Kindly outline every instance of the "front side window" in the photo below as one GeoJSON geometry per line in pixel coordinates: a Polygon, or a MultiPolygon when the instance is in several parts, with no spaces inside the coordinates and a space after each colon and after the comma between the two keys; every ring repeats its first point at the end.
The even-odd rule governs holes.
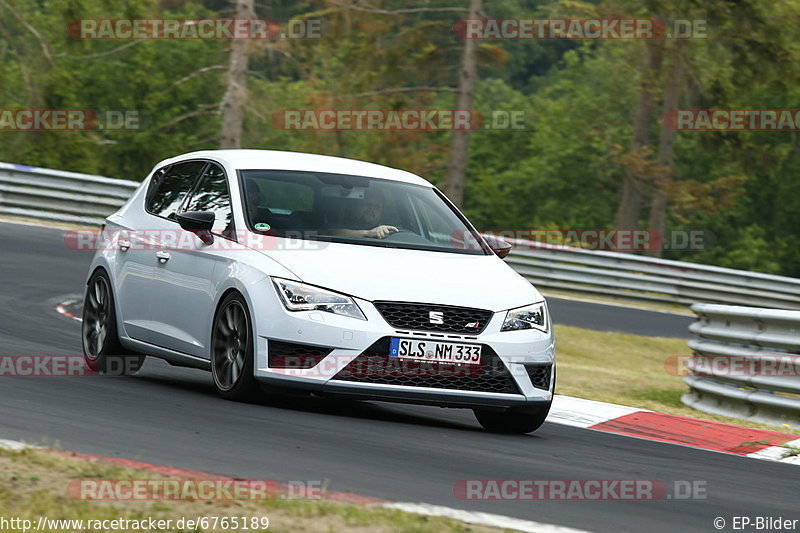
{"type": "Polygon", "coordinates": [[[183,211],[209,211],[215,213],[215,220],[212,232],[219,234],[232,229],[232,210],[230,197],[225,173],[218,165],[210,163],[206,169],[199,183],[186,204],[183,211]]]}
{"type": "Polygon", "coordinates": [[[281,237],[296,238],[385,247],[440,251],[481,255],[489,253],[480,243],[480,238],[444,200],[432,187],[361,176],[301,171],[258,170],[241,170],[240,174],[244,196],[244,205],[248,226],[253,230],[281,237]]]}
{"type": "Polygon", "coordinates": [[[177,212],[186,196],[189,192],[206,163],[202,161],[191,161],[175,164],[164,171],[159,171],[154,174],[149,187],[145,205],[147,213],[174,220],[177,212]]]}
{"type": "Polygon", "coordinates": [[[431,197],[426,195],[414,195],[412,198],[412,203],[420,218],[421,224],[427,229],[426,235],[431,241],[441,245],[448,245],[449,241],[458,240],[463,241],[465,236],[464,234],[453,233],[452,229],[456,223],[454,213],[449,210],[445,211],[440,208],[440,199],[431,197]]]}

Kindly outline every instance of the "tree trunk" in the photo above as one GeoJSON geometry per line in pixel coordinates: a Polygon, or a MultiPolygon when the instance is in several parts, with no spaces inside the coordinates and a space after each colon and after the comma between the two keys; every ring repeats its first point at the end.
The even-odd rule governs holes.
{"type": "MultiPolygon", "coordinates": [[[[656,98],[658,83],[658,77],[662,56],[662,42],[647,40],[645,44],[645,52],[644,63],[642,71],[640,91],[634,121],[634,128],[630,151],[636,152],[649,143],[649,131],[653,118],[653,109],[656,98]]],[[[620,199],[615,219],[615,226],[619,229],[635,229],[642,211],[644,197],[642,176],[636,175],[632,170],[626,170],[624,175],[620,199]]]]}
{"type": "MultiPolygon", "coordinates": [[[[469,152],[470,130],[453,130],[450,148],[450,158],[444,192],[455,205],[461,207],[463,203],[469,152]]],[[[456,109],[461,110],[471,110],[473,102],[477,78],[477,59],[478,39],[464,39],[464,44],[460,66],[458,93],[456,109]]],[[[470,0],[468,18],[473,19],[479,18],[482,10],[483,0],[470,0]]]]}
{"type": "MultiPolygon", "coordinates": [[[[668,127],[662,120],[657,157],[657,165],[665,170],[655,182],[651,199],[649,221],[648,226],[652,234],[664,237],[667,198],[665,189],[669,186],[672,179],[671,167],[674,153],[674,141],[676,134],[676,130],[668,127]]],[[[677,108],[680,95],[683,70],[680,41],[677,41],[671,51],[671,58],[667,74],[663,105],[663,117],[669,110],[677,108]]],[[[656,250],[648,250],[647,255],[661,257],[663,248],[659,246],[656,250]]]]}
{"type": "MultiPolygon", "coordinates": [[[[233,39],[231,43],[231,49],[228,66],[227,86],[221,104],[222,126],[220,144],[222,149],[240,148],[243,126],[243,117],[247,91],[246,87],[249,62],[249,41],[233,39]]],[[[232,0],[235,6],[235,19],[255,19],[254,0],[232,0]]]]}

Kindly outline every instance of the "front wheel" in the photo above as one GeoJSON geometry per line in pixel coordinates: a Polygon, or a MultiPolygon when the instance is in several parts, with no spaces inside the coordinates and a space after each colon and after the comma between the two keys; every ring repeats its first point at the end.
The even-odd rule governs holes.
{"type": "Polygon", "coordinates": [[[240,294],[232,293],[223,300],[215,317],[211,342],[211,367],[213,380],[218,393],[224,398],[236,401],[249,401],[255,398],[259,390],[254,374],[254,352],[253,331],[246,303],[240,294]]]}
{"type": "Polygon", "coordinates": [[[89,280],[83,308],[82,321],[82,342],[85,360],[87,365],[91,370],[105,374],[128,375],[138,372],[146,357],[139,354],[132,354],[121,346],[119,339],[115,310],[115,303],[110,281],[105,271],[99,269],[89,280]]]}
{"type": "Polygon", "coordinates": [[[536,409],[526,408],[525,409],[515,408],[510,408],[503,411],[497,411],[483,410],[475,409],[474,413],[478,421],[486,431],[497,433],[504,433],[523,434],[532,432],[536,430],[545,422],[551,406],[551,401],[536,409]]]}

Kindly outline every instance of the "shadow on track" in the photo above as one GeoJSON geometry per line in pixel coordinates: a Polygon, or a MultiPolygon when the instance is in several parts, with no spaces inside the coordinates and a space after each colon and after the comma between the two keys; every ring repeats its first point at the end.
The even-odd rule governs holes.
{"type": "MultiPolygon", "coordinates": [[[[220,402],[220,407],[228,405],[231,409],[252,406],[348,418],[353,418],[449,429],[459,429],[484,433],[477,423],[463,423],[434,415],[429,416],[418,412],[403,412],[398,409],[409,405],[398,403],[382,403],[323,396],[317,396],[307,393],[265,394],[246,404],[229,402],[217,396],[209,374],[204,372],[168,366],[164,363],[158,362],[159,369],[154,368],[154,361],[148,359],[141,373],[128,378],[187,392],[197,393],[220,402]],[[191,372],[196,375],[189,376],[187,372],[191,372]]],[[[442,413],[447,412],[440,408],[425,406],[425,410],[437,409],[442,413]]],[[[458,409],[466,414],[467,409],[458,409]]]]}

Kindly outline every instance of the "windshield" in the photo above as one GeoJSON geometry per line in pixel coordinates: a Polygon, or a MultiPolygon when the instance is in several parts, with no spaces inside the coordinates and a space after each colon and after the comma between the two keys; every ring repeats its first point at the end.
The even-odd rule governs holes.
{"type": "Polygon", "coordinates": [[[320,240],[353,244],[483,255],[490,252],[482,245],[479,237],[443,199],[434,188],[388,180],[349,175],[298,171],[258,170],[242,170],[240,174],[243,187],[244,204],[248,227],[254,231],[280,237],[320,240]]]}

